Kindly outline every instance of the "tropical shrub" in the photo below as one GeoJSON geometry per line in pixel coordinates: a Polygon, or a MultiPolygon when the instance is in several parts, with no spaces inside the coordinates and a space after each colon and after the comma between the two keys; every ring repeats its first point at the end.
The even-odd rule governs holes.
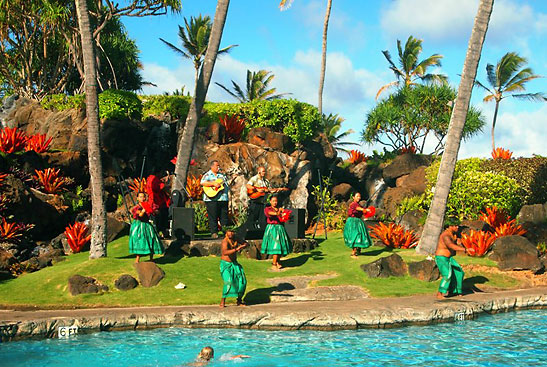
{"type": "Polygon", "coordinates": [[[70,181],[69,179],[60,175],[60,170],[53,168],[49,168],[42,170],[35,170],[36,176],[35,174],[34,179],[39,183],[46,193],[51,194],[55,194],[62,190],[70,181]]]}
{"type": "Polygon", "coordinates": [[[399,149],[399,154],[416,154],[416,148],[415,146],[411,146],[409,147],[403,147],[399,149]]]}
{"type": "Polygon", "coordinates": [[[119,90],[109,89],[99,94],[99,115],[101,119],[118,120],[136,120],[140,121],[142,116],[142,105],[141,101],[135,93],[119,90]]]}
{"type": "Polygon", "coordinates": [[[461,239],[461,243],[466,249],[468,255],[478,257],[483,256],[487,253],[494,243],[497,238],[495,234],[489,232],[483,231],[477,231],[471,230],[469,235],[465,234],[462,234],[461,239]]]}
{"type": "Polygon", "coordinates": [[[0,229],[0,242],[8,242],[12,243],[14,242],[18,242],[21,238],[26,232],[35,226],[32,224],[28,224],[11,222],[7,222],[5,218],[1,216],[0,229]]]}
{"type": "Polygon", "coordinates": [[[52,138],[47,139],[47,136],[44,134],[35,134],[28,138],[25,150],[28,151],[34,151],[37,153],[43,153],[48,151],[49,150],[49,146],[52,140],[52,138]]]}
{"type": "Polygon", "coordinates": [[[225,134],[227,142],[230,143],[238,142],[241,138],[241,136],[246,125],[245,119],[240,118],[236,115],[225,115],[219,118],[220,123],[225,127],[225,134]]]}
{"type": "Polygon", "coordinates": [[[390,223],[386,225],[382,222],[380,222],[371,228],[371,237],[378,239],[385,245],[388,247],[397,248],[402,248],[406,249],[415,247],[418,243],[418,238],[412,230],[407,230],[403,227],[394,223],[390,223]]]}
{"type": "Polygon", "coordinates": [[[367,160],[365,154],[357,150],[352,150],[348,153],[350,154],[348,160],[351,164],[358,164],[367,160]]]}
{"type": "Polygon", "coordinates": [[[408,212],[415,210],[425,211],[424,202],[425,198],[425,194],[420,194],[422,195],[418,195],[410,197],[406,197],[398,204],[396,212],[397,217],[401,217],[408,212]]]}
{"type": "Polygon", "coordinates": [[[176,120],[181,119],[186,119],[190,107],[191,97],[178,95],[149,95],[140,97],[143,107],[143,118],[145,119],[150,116],[158,116],[167,113],[171,116],[171,118],[176,120]]]}
{"type": "Polygon", "coordinates": [[[91,239],[91,234],[88,234],[88,228],[85,224],[80,222],[77,222],[72,225],[69,224],[69,226],[65,228],[65,232],[64,233],[67,239],[67,241],[73,253],[79,253],[83,248],[91,239]]]}
{"type": "MultiPolygon", "coordinates": [[[[332,197],[331,192],[331,180],[327,177],[322,177],[322,187],[319,185],[312,185],[312,191],[311,193],[314,198],[315,203],[318,208],[321,208],[321,197],[323,197],[323,213],[326,223],[327,229],[334,229],[334,223],[339,221],[335,217],[339,206],[338,202],[332,197]]],[[[319,211],[313,218],[314,222],[321,221],[319,222],[323,223],[323,219],[319,211]]]]}
{"type": "Polygon", "coordinates": [[[45,109],[59,111],[70,109],[81,109],[85,108],[85,94],[78,94],[70,96],[63,94],[52,94],[44,97],[41,102],[41,106],[45,109]]]}
{"type": "Polygon", "coordinates": [[[195,202],[191,205],[194,209],[194,218],[196,229],[199,232],[203,232],[208,231],[208,216],[207,211],[205,205],[201,202],[195,202]]]}
{"type": "Polygon", "coordinates": [[[7,154],[14,153],[21,151],[25,148],[28,138],[23,131],[18,131],[17,128],[10,128],[6,127],[0,130],[0,151],[7,154]]]}
{"type": "Polygon", "coordinates": [[[188,174],[187,179],[186,189],[190,196],[193,200],[200,200],[203,194],[203,185],[202,187],[201,182],[202,174],[197,177],[191,174],[188,174]]]}
{"type": "Polygon", "coordinates": [[[232,206],[229,212],[229,218],[231,222],[234,226],[239,227],[243,225],[246,221],[248,216],[248,212],[247,208],[240,204],[239,203],[236,209],[232,206]]]}
{"type": "Polygon", "coordinates": [[[512,152],[508,150],[498,147],[499,148],[495,148],[491,153],[493,159],[497,159],[510,160],[512,156],[512,152]]]}
{"type": "Polygon", "coordinates": [[[129,189],[133,191],[135,193],[142,192],[146,192],[146,186],[147,182],[146,178],[142,177],[144,178],[134,178],[132,182],[129,183],[129,189]]]}
{"type": "Polygon", "coordinates": [[[537,247],[538,251],[540,254],[541,255],[547,254],[547,243],[543,242],[541,242],[537,244],[537,247]]]}

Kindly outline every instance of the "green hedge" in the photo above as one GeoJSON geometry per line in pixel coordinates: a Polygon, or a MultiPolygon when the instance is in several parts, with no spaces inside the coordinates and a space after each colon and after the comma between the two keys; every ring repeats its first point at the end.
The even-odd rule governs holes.
{"type": "Polygon", "coordinates": [[[59,111],[70,109],[77,109],[85,107],[85,94],[80,94],[72,96],[68,96],[64,94],[55,94],[46,96],[41,102],[41,106],[45,109],[59,111]]]}
{"type": "Polygon", "coordinates": [[[174,119],[186,119],[190,107],[191,97],[185,96],[169,95],[171,96],[159,95],[150,95],[146,96],[139,96],[143,105],[143,118],[145,119],[150,116],[159,116],[167,112],[174,119]]]}

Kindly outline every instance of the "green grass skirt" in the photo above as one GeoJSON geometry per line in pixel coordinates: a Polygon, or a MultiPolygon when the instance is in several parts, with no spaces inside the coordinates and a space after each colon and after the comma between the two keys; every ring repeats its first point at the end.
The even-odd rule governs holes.
{"type": "Polygon", "coordinates": [[[220,262],[220,272],[224,283],[223,288],[222,294],[222,298],[233,297],[241,298],[244,294],[246,289],[247,283],[246,277],[243,268],[239,263],[235,262],[229,262],[222,260],[220,262]]]}
{"type": "Polygon", "coordinates": [[[369,234],[366,226],[364,222],[361,218],[352,217],[348,217],[344,227],[343,236],[345,245],[350,248],[369,248],[372,244],[372,240],[369,234]]]}
{"type": "Polygon", "coordinates": [[[131,225],[129,243],[129,253],[140,255],[157,254],[163,254],[164,249],[155,229],[151,223],[134,220],[131,225]]]}
{"type": "Polygon", "coordinates": [[[271,255],[279,255],[284,256],[292,252],[293,247],[292,242],[288,236],[284,227],[282,224],[268,224],[266,227],[261,247],[261,253],[271,255]]]}
{"type": "Polygon", "coordinates": [[[462,287],[463,283],[464,273],[461,267],[453,257],[435,256],[435,261],[442,277],[441,281],[439,285],[439,292],[444,294],[447,293],[462,294],[462,287]]]}

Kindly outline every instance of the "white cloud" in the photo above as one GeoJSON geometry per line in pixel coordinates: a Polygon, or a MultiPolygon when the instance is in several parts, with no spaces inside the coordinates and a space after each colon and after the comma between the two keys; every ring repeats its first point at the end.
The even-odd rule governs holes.
{"type": "MultiPolygon", "coordinates": [[[[478,6],[478,0],[394,0],[382,12],[381,25],[385,32],[392,36],[404,39],[411,34],[417,37],[435,41],[461,40],[466,42],[469,37],[478,6]]],[[[508,38],[517,38],[523,36],[527,36],[530,32],[545,31],[546,27],[546,15],[542,13],[535,13],[529,5],[518,3],[512,0],[497,0],[494,5],[487,36],[489,41],[499,42],[506,42],[508,38]]]]}

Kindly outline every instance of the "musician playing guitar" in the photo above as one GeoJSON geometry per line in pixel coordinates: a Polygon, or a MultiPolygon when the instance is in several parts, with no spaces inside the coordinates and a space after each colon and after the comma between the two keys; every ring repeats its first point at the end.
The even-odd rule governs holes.
{"type": "Polygon", "coordinates": [[[223,230],[228,224],[228,200],[229,190],[226,176],[220,172],[220,166],[218,160],[213,160],[211,163],[210,170],[204,174],[201,180],[201,184],[204,188],[204,192],[203,199],[205,203],[207,211],[210,231],[213,238],[218,238],[218,221],[219,219],[223,230]]]}
{"type": "Polygon", "coordinates": [[[268,193],[275,193],[288,190],[287,188],[272,188],[270,182],[265,178],[266,172],[265,167],[261,166],[258,169],[258,173],[249,180],[246,186],[248,195],[250,200],[248,212],[247,230],[252,229],[249,227],[258,221],[263,229],[265,227],[266,219],[264,215],[265,199],[268,193]]]}

